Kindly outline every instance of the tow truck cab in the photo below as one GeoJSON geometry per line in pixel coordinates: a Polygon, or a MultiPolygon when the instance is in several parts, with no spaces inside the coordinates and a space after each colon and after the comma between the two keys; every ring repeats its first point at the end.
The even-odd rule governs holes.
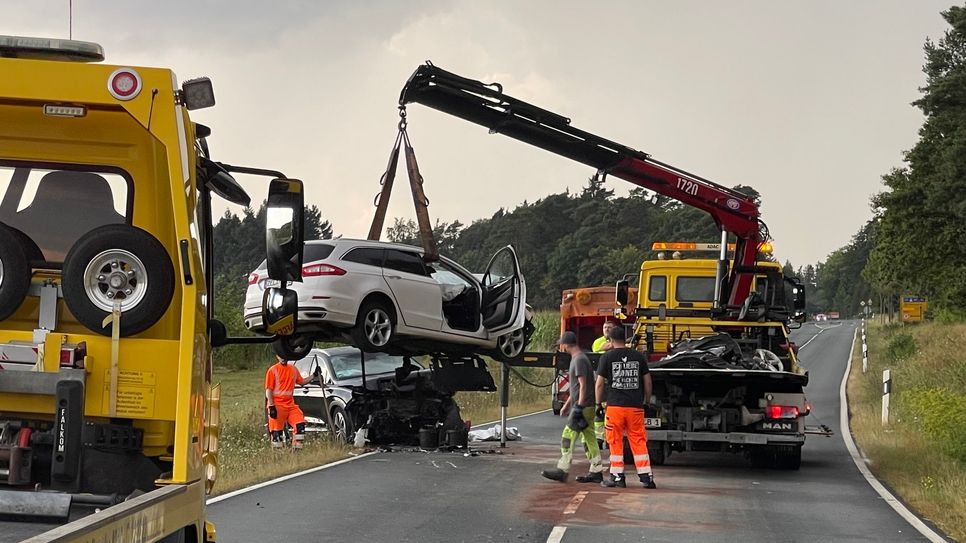
{"type": "MultiPolygon", "coordinates": [[[[106,510],[60,527],[58,531],[88,541],[107,533],[119,541],[175,535],[190,541],[214,540],[214,528],[204,520],[204,496],[214,483],[217,469],[218,390],[210,386],[212,334],[224,343],[224,326],[211,318],[211,192],[246,205],[249,198],[226,171],[207,157],[206,128],[191,121],[188,110],[215,105],[211,82],[204,78],[179,84],[171,69],[105,65],[101,47],[90,42],[0,36],[0,192],[0,517],[38,515],[40,529],[84,517],[98,508],[106,510]]],[[[7,534],[24,536],[10,524],[0,528],[0,540],[7,534]]]]}
{"type": "MultiPolygon", "coordinates": [[[[715,333],[711,327],[682,319],[707,319],[711,316],[716,292],[716,260],[705,258],[684,258],[688,253],[718,250],[718,244],[656,242],[651,246],[657,257],[644,261],[641,266],[637,296],[621,295],[634,300],[636,307],[623,312],[645,317],[650,321],[643,331],[644,337],[634,338],[638,342],[645,342],[652,359],[656,360],[666,355],[670,343],[684,339],[702,337],[715,333]]],[[[782,266],[776,262],[762,259],[755,263],[756,272],[752,279],[750,305],[762,314],[755,320],[777,320],[794,326],[804,313],[804,289],[799,280],[784,276],[782,266]]],[[[760,250],[762,255],[771,255],[772,244],[765,243],[760,250]]],[[[617,287],[618,291],[627,286],[623,280],[617,287]]],[[[618,299],[617,306],[627,306],[618,299]]]]}

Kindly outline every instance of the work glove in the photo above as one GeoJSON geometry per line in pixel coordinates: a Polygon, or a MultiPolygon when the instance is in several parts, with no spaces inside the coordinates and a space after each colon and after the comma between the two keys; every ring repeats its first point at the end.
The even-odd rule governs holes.
{"type": "Polygon", "coordinates": [[[269,418],[273,419],[277,419],[278,415],[276,406],[272,405],[268,407],[269,418]]]}
{"type": "Polygon", "coordinates": [[[658,406],[653,404],[649,403],[644,406],[644,413],[646,418],[656,418],[658,415],[658,406]]]}
{"type": "Polygon", "coordinates": [[[596,405],[595,416],[595,420],[604,420],[605,414],[605,408],[603,403],[599,403],[596,405]]]}
{"type": "Polygon", "coordinates": [[[575,432],[581,432],[589,426],[589,422],[585,419],[582,408],[576,405],[572,410],[569,425],[575,432]]]}

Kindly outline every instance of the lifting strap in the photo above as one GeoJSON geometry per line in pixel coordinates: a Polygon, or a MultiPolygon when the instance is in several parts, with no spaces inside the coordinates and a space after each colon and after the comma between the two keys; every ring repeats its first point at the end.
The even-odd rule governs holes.
{"type": "Polygon", "coordinates": [[[419,171],[414,150],[407,134],[407,124],[405,107],[401,105],[400,110],[399,132],[392,149],[386,171],[380,179],[381,190],[376,196],[374,202],[376,209],[367,240],[379,241],[383,229],[389,201],[398,163],[400,148],[403,148],[407,166],[407,171],[416,214],[423,254],[423,261],[432,262],[439,260],[438,249],[434,236],[432,225],[428,211],[429,201],[423,190],[423,179],[419,171]]]}

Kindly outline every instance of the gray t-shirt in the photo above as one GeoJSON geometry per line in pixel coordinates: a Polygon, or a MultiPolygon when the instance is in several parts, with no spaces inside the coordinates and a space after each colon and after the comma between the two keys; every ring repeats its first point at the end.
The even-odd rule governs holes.
{"type": "Polygon", "coordinates": [[[572,405],[576,406],[580,398],[580,386],[578,380],[578,376],[584,376],[586,380],[587,391],[585,397],[586,403],[582,407],[592,406],[596,404],[595,395],[594,371],[590,361],[584,353],[582,352],[572,357],[569,370],[569,374],[571,401],[572,405]]]}

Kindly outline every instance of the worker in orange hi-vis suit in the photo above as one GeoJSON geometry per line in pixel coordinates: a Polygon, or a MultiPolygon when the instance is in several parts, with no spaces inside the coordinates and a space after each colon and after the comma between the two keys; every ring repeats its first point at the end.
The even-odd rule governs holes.
{"type": "Polygon", "coordinates": [[[301,449],[304,443],[305,431],[305,421],[303,413],[294,401],[293,393],[296,384],[303,384],[305,380],[294,366],[289,364],[287,359],[276,355],[277,362],[268,369],[265,379],[265,394],[269,419],[268,422],[272,448],[280,448],[284,445],[283,431],[287,422],[295,431],[292,443],[293,449],[301,449]]]}
{"type": "Polygon", "coordinates": [[[637,473],[643,486],[650,489],[656,488],[651,468],[647,445],[647,436],[645,426],[645,405],[651,397],[652,383],[645,356],[640,352],[625,345],[626,333],[621,325],[611,331],[610,337],[613,348],[605,353],[598,362],[596,385],[596,401],[606,400],[606,414],[605,431],[610,450],[610,479],[600,483],[606,487],[626,487],[624,472],[623,437],[626,433],[633,455],[637,473]]]}

